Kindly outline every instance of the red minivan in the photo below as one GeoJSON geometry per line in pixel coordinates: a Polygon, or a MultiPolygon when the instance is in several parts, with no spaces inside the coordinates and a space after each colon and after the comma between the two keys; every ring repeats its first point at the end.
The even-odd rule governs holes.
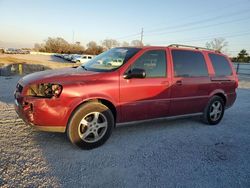
{"type": "Polygon", "coordinates": [[[18,114],[24,121],[40,130],[58,132],[66,132],[71,142],[84,149],[90,149],[100,146],[110,137],[112,130],[117,123],[132,122],[158,118],[188,115],[202,115],[204,121],[210,125],[218,124],[221,120],[225,110],[234,104],[236,97],[236,89],[238,85],[238,79],[232,64],[227,56],[212,50],[196,47],[180,45],[171,45],[167,47],[154,47],[150,46],[138,48],[132,47],[120,47],[109,50],[97,56],[84,65],[74,68],[68,68],[38,72],[23,77],[17,84],[15,95],[15,107],[18,114]]]}

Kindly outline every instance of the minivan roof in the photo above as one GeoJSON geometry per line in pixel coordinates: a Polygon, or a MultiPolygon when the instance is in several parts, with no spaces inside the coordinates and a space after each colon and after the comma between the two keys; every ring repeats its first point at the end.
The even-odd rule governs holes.
{"type": "MultiPolygon", "coordinates": [[[[165,48],[171,48],[186,49],[190,49],[204,51],[208,51],[217,53],[221,53],[220,51],[207,48],[203,47],[193,46],[188,45],[176,44],[170,44],[172,45],[164,46],[149,46],[137,47],[135,48],[144,49],[150,49],[165,48]]],[[[133,48],[132,46],[131,48],[133,48]]]]}

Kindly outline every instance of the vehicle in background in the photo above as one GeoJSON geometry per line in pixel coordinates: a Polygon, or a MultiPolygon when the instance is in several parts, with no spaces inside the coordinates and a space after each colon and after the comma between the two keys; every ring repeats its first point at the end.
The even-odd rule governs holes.
{"type": "Polygon", "coordinates": [[[73,62],[75,62],[75,59],[78,58],[82,57],[84,55],[78,54],[72,54],[71,57],[70,61],[73,62]]]}
{"type": "Polygon", "coordinates": [[[58,53],[53,55],[56,57],[62,58],[63,54],[60,54],[58,53]]]}
{"type": "Polygon", "coordinates": [[[85,64],[86,63],[94,57],[94,55],[81,55],[83,56],[74,59],[73,62],[78,63],[85,64]]]}
{"type": "Polygon", "coordinates": [[[53,56],[59,57],[72,62],[75,63],[81,63],[83,64],[87,62],[93,58],[95,56],[91,55],[87,55],[75,54],[56,54],[53,56]]]}
{"type": "Polygon", "coordinates": [[[15,48],[6,48],[8,49],[4,49],[4,53],[7,54],[28,54],[31,52],[28,50],[19,49],[15,48]]]}
{"type": "Polygon", "coordinates": [[[121,66],[123,64],[123,60],[121,59],[113,59],[113,60],[107,63],[107,65],[117,67],[121,66]]]}
{"type": "Polygon", "coordinates": [[[70,54],[64,54],[63,57],[64,59],[69,61],[71,57],[70,58],[70,54]]]}
{"type": "Polygon", "coordinates": [[[4,53],[7,54],[16,54],[17,53],[17,49],[13,48],[8,48],[4,50],[4,53]]]}
{"type": "Polygon", "coordinates": [[[79,59],[82,58],[83,55],[76,54],[78,55],[74,55],[71,61],[74,63],[78,62],[79,63],[80,62],[79,59]]]}

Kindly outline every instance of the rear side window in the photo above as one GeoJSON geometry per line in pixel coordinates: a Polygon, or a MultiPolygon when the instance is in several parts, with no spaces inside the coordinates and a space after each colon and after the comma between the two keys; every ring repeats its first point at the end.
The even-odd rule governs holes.
{"type": "Polygon", "coordinates": [[[137,68],[144,69],[146,73],[146,78],[153,78],[166,77],[166,62],[167,64],[166,57],[166,51],[164,50],[152,50],[146,52],[135,61],[131,68],[137,68]]]}
{"type": "Polygon", "coordinates": [[[174,67],[174,73],[175,77],[195,77],[208,76],[208,72],[205,60],[203,54],[200,52],[193,51],[177,50],[172,50],[173,63],[174,67]]]}
{"type": "Polygon", "coordinates": [[[228,61],[225,57],[217,54],[209,54],[209,57],[212,63],[215,73],[216,76],[227,76],[232,75],[232,70],[228,61]]]}

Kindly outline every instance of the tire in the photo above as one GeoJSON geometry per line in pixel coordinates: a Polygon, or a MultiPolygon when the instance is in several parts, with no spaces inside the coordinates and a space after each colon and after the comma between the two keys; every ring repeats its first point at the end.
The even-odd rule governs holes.
{"type": "Polygon", "coordinates": [[[203,116],[203,120],[206,124],[211,125],[215,125],[219,123],[223,117],[225,108],[225,103],[223,99],[221,97],[217,96],[213,96],[209,101],[205,109],[204,110],[203,116]]]}
{"type": "Polygon", "coordinates": [[[67,135],[70,141],[74,144],[82,149],[92,149],[98,147],[102,145],[107,141],[111,134],[114,126],[114,118],[112,113],[110,109],[104,105],[100,103],[96,102],[89,102],[84,104],[77,108],[77,109],[72,115],[69,121],[67,128],[67,135]]]}

